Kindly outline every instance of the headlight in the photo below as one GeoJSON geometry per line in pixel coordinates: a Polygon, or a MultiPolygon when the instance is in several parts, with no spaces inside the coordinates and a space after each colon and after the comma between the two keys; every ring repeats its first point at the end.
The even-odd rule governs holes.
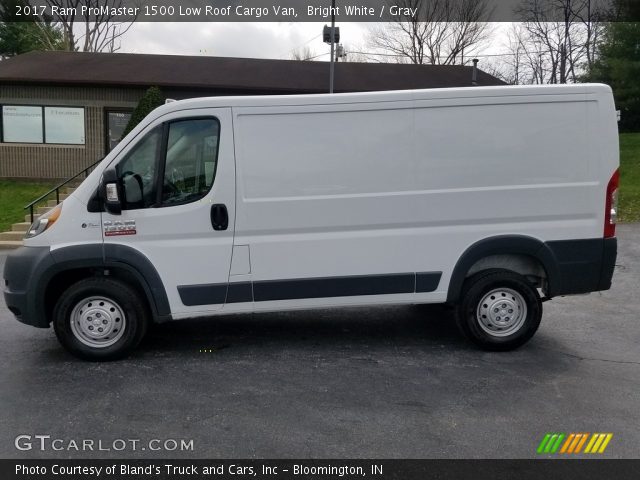
{"type": "Polygon", "coordinates": [[[24,238],[31,238],[36,236],[40,234],[48,229],[57,221],[60,216],[62,208],[62,204],[59,204],[51,210],[40,217],[36,219],[29,229],[24,238]]]}

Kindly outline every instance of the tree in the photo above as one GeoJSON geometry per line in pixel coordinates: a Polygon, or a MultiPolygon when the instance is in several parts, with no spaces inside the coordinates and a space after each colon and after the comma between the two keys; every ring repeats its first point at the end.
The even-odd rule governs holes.
{"type": "Polygon", "coordinates": [[[164,104],[165,103],[165,99],[161,91],[158,87],[150,87],[145,93],[134,110],[130,119],[123,133],[123,138],[132,130],[150,113],[156,108],[164,104]]]}
{"type": "Polygon", "coordinates": [[[370,60],[366,53],[363,52],[364,48],[358,46],[353,44],[345,44],[344,46],[345,56],[340,60],[344,62],[357,63],[366,63],[370,61],[370,60]]]}
{"type": "Polygon", "coordinates": [[[586,80],[607,83],[612,87],[615,98],[617,108],[621,110],[620,129],[626,131],[640,131],[640,23],[634,22],[611,22],[606,25],[603,39],[599,50],[600,54],[589,74],[585,78],[586,80]]]}
{"type": "Polygon", "coordinates": [[[583,71],[590,69],[596,57],[596,48],[602,29],[602,20],[604,13],[601,2],[594,0],[524,0],[516,12],[523,22],[513,28],[513,42],[510,46],[511,53],[520,53],[518,58],[521,62],[516,67],[524,74],[520,77],[527,80],[523,83],[561,83],[576,82],[583,71]]]}
{"type": "Polygon", "coordinates": [[[531,75],[535,77],[537,73],[536,62],[532,62],[533,57],[526,47],[523,39],[524,37],[522,26],[519,24],[512,24],[511,28],[506,34],[506,40],[504,44],[507,54],[498,60],[500,70],[502,73],[501,77],[509,84],[533,83],[542,83],[531,81],[531,75]]]}
{"type": "MultiPolygon", "coordinates": [[[[385,25],[377,25],[370,30],[369,43],[374,49],[389,54],[388,58],[400,63],[429,64],[463,64],[471,60],[478,45],[488,38],[490,31],[487,21],[490,15],[490,11],[487,0],[397,0],[394,5],[416,9],[417,13],[414,17],[403,14],[397,15],[393,22],[385,25]]],[[[400,9],[403,13],[408,10],[400,9]]]]}
{"type": "Polygon", "coordinates": [[[290,56],[291,60],[306,61],[312,60],[316,56],[314,51],[312,50],[310,46],[306,46],[299,49],[296,49],[291,52],[290,56]]]}
{"type": "Polygon", "coordinates": [[[506,36],[505,48],[507,53],[501,60],[504,73],[504,77],[509,83],[516,84],[540,84],[547,83],[548,77],[548,66],[549,62],[542,52],[545,50],[544,44],[539,37],[531,34],[530,30],[522,23],[513,23],[506,36]]]}
{"type": "Polygon", "coordinates": [[[122,21],[116,20],[115,12],[125,6],[125,0],[45,0],[45,4],[51,7],[57,7],[60,13],[54,14],[53,19],[63,32],[64,38],[65,50],[72,51],[97,52],[115,52],[119,50],[121,37],[132,27],[134,21],[122,21]],[[82,13],[81,6],[91,7],[104,7],[96,14],[82,13]],[[70,11],[70,7],[76,9],[70,11]]]}
{"type": "Polygon", "coordinates": [[[35,50],[59,50],[64,48],[62,31],[51,23],[51,17],[40,18],[36,17],[20,18],[16,15],[16,5],[25,5],[25,2],[18,1],[2,0],[0,4],[0,56],[4,58],[13,56],[35,50]]]}

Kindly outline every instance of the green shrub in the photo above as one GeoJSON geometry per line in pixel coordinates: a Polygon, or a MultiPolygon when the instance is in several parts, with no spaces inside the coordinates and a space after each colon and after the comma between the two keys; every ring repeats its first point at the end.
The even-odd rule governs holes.
{"type": "Polygon", "coordinates": [[[164,104],[165,103],[165,99],[161,91],[158,87],[150,87],[145,93],[139,102],[132,114],[131,118],[126,127],[123,134],[123,138],[132,130],[150,113],[156,108],[164,104]]]}

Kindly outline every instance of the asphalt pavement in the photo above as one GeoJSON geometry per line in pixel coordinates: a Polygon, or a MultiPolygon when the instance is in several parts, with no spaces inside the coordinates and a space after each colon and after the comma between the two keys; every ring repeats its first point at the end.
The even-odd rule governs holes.
{"type": "MultiPolygon", "coordinates": [[[[0,458],[533,458],[542,437],[549,432],[610,432],[614,435],[602,458],[640,458],[640,225],[619,225],[619,255],[612,290],[585,296],[559,298],[545,304],[541,328],[529,344],[511,353],[489,353],[478,350],[457,333],[450,310],[440,306],[377,307],[229,316],[155,326],[133,357],[114,363],[89,363],[74,359],[60,347],[52,330],[41,330],[17,323],[0,300],[0,458]],[[37,435],[50,436],[42,452],[37,435]],[[93,441],[94,450],[83,450],[82,441],[93,441]],[[153,450],[168,441],[170,452],[153,450]],[[118,451],[121,440],[128,444],[124,453],[118,451]],[[172,448],[184,439],[186,450],[172,448]]],[[[7,253],[0,251],[0,269],[7,253]]]]}

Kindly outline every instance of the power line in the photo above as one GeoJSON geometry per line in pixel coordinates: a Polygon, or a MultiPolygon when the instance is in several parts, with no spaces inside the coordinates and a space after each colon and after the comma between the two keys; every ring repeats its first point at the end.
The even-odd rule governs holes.
{"type": "Polygon", "coordinates": [[[277,57],[281,58],[286,55],[288,55],[292,52],[302,47],[303,47],[314,40],[315,40],[322,36],[322,32],[314,37],[304,42],[305,43],[300,44],[281,54],[277,57]]]}
{"type": "MultiPolygon", "coordinates": [[[[408,57],[409,55],[374,52],[351,51],[347,51],[347,53],[364,55],[371,56],[401,57],[400,58],[408,57]]],[[[466,56],[475,58],[478,57],[490,57],[513,56],[516,52],[511,52],[509,53],[488,54],[484,54],[464,55],[466,56]]],[[[533,54],[537,54],[541,52],[527,52],[523,52],[524,53],[533,54]]],[[[437,56],[437,58],[449,58],[449,56],[437,56]]],[[[429,55],[424,55],[430,58],[433,58],[429,55]]]]}
{"type": "MultiPolygon", "coordinates": [[[[348,58],[348,54],[358,54],[368,56],[382,56],[387,57],[410,58],[406,55],[398,54],[392,54],[371,52],[353,51],[347,50],[346,53],[348,58]]],[[[500,54],[484,54],[472,55],[473,58],[480,57],[490,57],[509,56],[513,56],[515,53],[502,53],[500,54]]],[[[310,61],[324,56],[328,56],[331,54],[329,52],[325,52],[304,59],[306,61],[310,61]]],[[[450,57],[444,56],[439,56],[436,58],[448,58],[450,57]]],[[[431,56],[428,57],[431,58],[431,56]]]]}
{"type": "Polygon", "coordinates": [[[330,56],[330,52],[326,52],[324,53],[318,54],[308,58],[305,58],[304,61],[310,61],[319,58],[323,56],[330,56]]]}
{"type": "MultiPolygon", "coordinates": [[[[373,52],[355,51],[347,50],[346,54],[356,54],[369,56],[395,57],[400,58],[409,58],[409,55],[400,54],[373,52]]],[[[517,52],[504,52],[506,53],[483,54],[464,55],[470,58],[482,58],[497,57],[514,56],[518,54],[517,52]]],[[[321,53],[305,59],[306,61],[314,60],[321,57],[330,55],[330,53],[327,52],[321,53]]],[[[543,52],[520,51],[521,54],[538,55],[545,53],[543,52]]],[[[450,58],[448,56],[437,56],[437,58],[442,59],[450,58]]],[[[433,58],[429,55],[425,56],[429,58],[433,58]]]]}

